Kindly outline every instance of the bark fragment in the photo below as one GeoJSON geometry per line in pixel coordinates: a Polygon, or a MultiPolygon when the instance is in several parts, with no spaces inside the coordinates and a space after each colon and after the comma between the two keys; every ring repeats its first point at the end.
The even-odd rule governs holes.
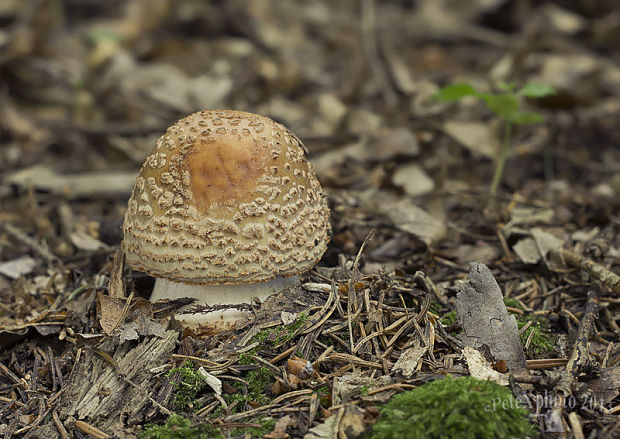
{"type": "Polygon", "coordinates": [[[456,306],[458,317],[465,334],[463,338],[464,344],[478,348],[487,345],[496,362],[503,359],[512,371],[526,369],[526,363],[522,345],[518,333],[516,318],[508,313],[504,304],[501,290],[490,270],[486,265],[478,263],[471,263],[467,284],[458,292],[456,306]]]}

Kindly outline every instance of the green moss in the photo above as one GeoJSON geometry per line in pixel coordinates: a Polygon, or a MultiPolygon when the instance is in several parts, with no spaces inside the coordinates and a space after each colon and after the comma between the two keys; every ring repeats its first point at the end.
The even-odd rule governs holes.
{"type": "Polygon", "coordinates": [[[164,425],[150,425],[137,435],[139,439],[215,439],[224,437],[216,428],[209,424],[202,424],[192,425],[192,421],[174,413],[168,419],[164,425]]]}
{"type": "Polygon", "coordinates": [[[247,354],[241,354],[240,359],[245,355],[255,355],[267,344],[272,347],[276,347],[282,343],[290,341],[298,330],[306,323],[309,318],[308,312],[304,311],[298,315],[295,321],[287,325],[279,326],[272,328],[261,329],[252,339],[251,343],[259,342],[257,346],[247,352],[247,354]]]}
{"type": "MultiPolygon", "coordinates": [[[[247,384],[241,383],[236,381],[231,384],[237,391],[233,393],[224,393],[222,396],[227,405],[231,406],[236,401],[238,401],[231,413],[237,413],[245,410],[249,402],[257,403],[263,405],[269,403],[271,399],[268,392],[270,387],[273,382],[273,372],[267,368],[262,366],[246,372],[243,377],[247,384]]],[[[254,360],[247,354],[241,354],[239,364],[245,365],[254,364],[254,360]]],[[[223,415],[222,408],[219,407],[208,416],[211,418],[216,418],[223,415]]]]}
{"type": "Polygon", "coordinates": [[[373,425],[370,437],[374,439],[408,439],[412,438],[429,439],[439,438],[444,439],[456,438],[460,439],[523,438],[534,434],[535,430],[528,418],[528,411],[520,405],[509,390],[492,382],[479,380],[471,377],[456,378],[449,376],[395,396],[382,408],[378,421],[373,425]]]}
{"type": "Polygon", "coordinates": [[[554,345],[555,341],[549,329],[549,323],[546,319],[535,316],[533,317],[521,318],[517,320],[519,330],[523,327],[531,320],[532,324],[521,336],[521,342],[525,345],[530,334],[533,331],[532,339],[528,348],[527,353],[530,358],[543,358],[551,356],[555,350],[554,345]]]}
{"type": "MultiPolygon", "coordinates": [[[[527,352],[528,358],[542,358],[552,356],[554,352],[555,337],[553,337],[549,328],[549,321],[543,317],[534,315],[530,313],[515,314],[519,329],[521,329],[532,320],[532,324],[521,336],[521,342],[525,345],[529,336],[531,331],[534,331],[527,352]]],[[[516,308],[525,311],[525,309],[517,300],[505,297],[504,302],[506,306],[516,308]]]]}
{"type": "MultiPolygon", "coordinates": [[[[268,390],[273,381],[273,372],[266,367],[260,366],[259,368],[248,371],[244,374],[244,378],[248,385],[236,382],[232,384],[239,391],[232,394],[222,395],[229,406],[235,401],[239,401],[235,411],[239,410],[243,410],[247,403],[251,401],[261,404],[267,404],[271,399],[268,395],[268,390]]],[[[298,330],[305,324],[309,317],[307,312],[301,312],[295,321],[287,325],[264,329],[258,332],[251,340],[252,343],[258,343],[258,345],[247,352],[239,355],[238,363],[242,365],[247,365],[256,364],[251,355],[257,355],[266,344],[275,347],[284,342],[290,341],[298,330]]]]}
{"type": "Polygon", "coordinates": [[[525,309],[521,303],[517,300],[512,298],[504,298],[504,302],[505,306],[519,309],[523,311],[525,311],[525,309]]]}
{"type": "Polygon", "coordinates": [[[456,310],[452,310],[444,315],[441,320],[441,323],[445,326],[451,326],[456,323],[457,319],[457,315],[456,310]]]}
{"type": "Polygon", "coordinates": [[[176,390],[173,404],[175,411],[182,412],[189,412],[197,408],[193,406],[199,394],[207,385],[197,372],[192,363],[188,360],[180,367],[172,369],[168,374],[168,377],[178,372],[181,376],[180,380],[176,385],[176,390]]]}
{"type": "MultiPolygon", "coordinates": [[[[223,398],[229,406],[236,401],[239,403],[235,406],[234,412],[245,410],[247,404],[251,401],[260,404],[267,404],[271,399],[268,395],[268,390],[273,381],[273,372],[262,366],[255,369],[246,372],[243,377],[248,385],[236,382],[232,384],[238,391],[231,394],[224,394],[223,398]]],[[[190,361],[186,361],[183,365],[170,371],[169,376],[176,373],[180,373],[181,377],[176,389],[173,405],[175,411],[187,413],[199,408],[194,405],[200,394],[207,386],[190,361]]],[[[284,342],[290,341],[298,330],[305,324],[309,317],[307,312],[302,312],[295,321],[288,325],[265,329],[258,332],[252,339],[252,343],[258,342],[257,346],[249,351],[239,355],[238,363],[242,365],[250,365],[256,363],[251,355],[257,355],[266,344],[275,347],[284,342]]],[[[217,417],[221,415],[221,409],[216,409],[209,417],[217,417]]]]}
{"type": "Polygon", "coordinates": [[[273,382],[273,371],[262,366],[258,368],[247,372],[244,378],[248,384],[246,388],[240,383],[235,383],[235,385],[239,390],[239,392],[232,395],[233,399],[237,399],[244,403],[252,401],[262,404],[268,403],[271,399],[267,393],[269,387],[273,382]],[[241,393],[247,389],[247,393],[243,394],[243,393],[241,393]]]}
{"type": "Polygon", "coordinates": [[[251,419],[245,422],[257,424],[261,424],[261,427],[253,427],[237,428],[230,431],[231,435],[235,437],[258,439],[269,433],[275,428],[276,420],[272,418],[265,417],[263,418],[257,418],[251,419]]]}

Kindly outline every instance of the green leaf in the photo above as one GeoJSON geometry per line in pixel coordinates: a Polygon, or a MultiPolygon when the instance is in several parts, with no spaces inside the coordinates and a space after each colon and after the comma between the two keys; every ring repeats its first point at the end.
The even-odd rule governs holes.
{"type": "Polygon", "coordinates": [[[452,102],[460,99],[466,96],[479,96],[480,94],[474,87],[469,84],[465,83],[459,83],[455,84],[449,85],[441,89],[436,93],[432,96],[434,100],[452,102]]]}
{"type": "Polygon", "coordinates": [[[531,98],[541,98],[547,96],[556,94],[556,90],[552,87],[548,85],[540,83],[534,82],[528,82],[518,93],[519,95],[531,98]]]}
{"type": "Polygon", "coordinates": [[[518,112],[519,108],[519,103],[517,99],[514,95],[500,94],[502,95],[490,95],[490,94],[483,97],[488,107],[498,116],[506,120],[511,120],[514,115],[518,112]]]}
{"type": "Polygon", "coordinates": [[[534,112],[523,111],[519,111],[513,115],[510,119],[511,122],[517,124],[522,125],[526,125],[538,123],[543,121],[544,119],[542,115],[538,113],[534,112]]]}
{"type": "Polygon", "coordinates": [[[506,83],[502,81],[502,82],[499,83],[498,86],[501,90],[508,92],[512,92],[515,88],[516,87],[516,83],[513,81],[509,83],[506,83]]]}

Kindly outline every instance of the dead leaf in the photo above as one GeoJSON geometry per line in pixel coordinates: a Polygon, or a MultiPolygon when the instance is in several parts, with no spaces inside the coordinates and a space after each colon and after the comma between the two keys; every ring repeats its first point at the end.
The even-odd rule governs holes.
{"type": "Polygon", "coordinates": [[[356,108],[350,111],[347,120],[347,127],[349,132],[357,134],[371,134],[377,132],[383,121],[383,118],[378,114],[365,109],[356,108]]]}
{"type": "Polygon", "coordinates": [[[417,139],[415,135],[411,130],[404,128],[384,128],[370,135],[366,146],[362,152],[360,159],[364,161],[377,161],[381,162],[399,157],[414,157],[420,155],[420,147],[417,139]]]}
{"type": "Polygon", "coordinates": [[[443,126],[444,131],[451,137],[458,142],[463,145],[475,154],[480,156],[493,159],[497,154],[499,147],[499,140],[494,128],[487,123],[452,121],[446,121],[443,126]]]}
{"type": "Polygon", "coordinates": [[[347,112],[347,107],[335,94],[329,93],[323,93],[317,97],[318,112],[317,113],[319,117],[312,121],[312,131],[315,136],[330,136],[334,134],[341,124],[343,119],[347,112]]]}
{"type": "Polygon", "coordinates": [[[335,405],[349,402],[360,394],[360,390],[362,386],[377,386],[386,385],[391,382],[391,378],[388,376],[383,376],[378,379],[373,379],[367,376],[362,375],[358,373],[350,373],[334,379],[332,391],[332,403],[335,405]]]}
{"type": "Polygon", "coordinates": [[[119,326],[119,340],[122,342],[129,340],[138,340],[140,336],[148,337],[149,336],[155,336],[161,338],[165,337],[166,328],[160,323],[140,313],[134,313],[130,321],[123,323],[119,326]]]}
{"type": "Polygon", "coordinates": [[[263,436],[264,439],[285,439],[290,436],[286,433],[286,429],[290,426],[294,425],[297,421],[290,415],[286,415],[277,419],[275,426],[273,430],[268,434],[263,436]]]}
{"type": "Polygon", "coordinates": [[[0,273],[12,279],[17,279],[25,275],[30,273],[36,267],[37,263],[35,259],[29,256],[23,256],[0,264],[0,273]]]}
{"type": "Polygon", "coordinates": [[[548,253],[551,251],[562,247],[563,241],[550,233],[546,232],[539,228],[532,228],[530,232],[531,236],[522,239],[513,246],[513,249],[522,262],[529,264],[535,264],[539,262],[542,257],[546,258],[548,253]]]}
{"type": "Polygon", "coordinates": [[[135,182],[135,172],[91,172],[86,174],[62,175],[43,165],[37,165],[11,174],[6,178],[6,182],[26,188],[32,185],[36,189],[49,191],[55,194],[61,194],[70,198],[111,197],[124,199],[128,197],[135,182]]]}
{"type": "Polygon", "coordinates": [[[204,369],[204,367],[199,367],[198,372],[199,376],[214,390],[217,395],[222,395],[222,382],[221,380],[204,369]]]}
{"type": "Polygon", "coordinates": [[[500,256],[500,252],[498,248],[483,241],[478,241],[474,245],[466,244],[460,245],[452,252],[447,252],[454,254],[458,262],[462,264],[467,264],[473,261],[489,264],[494,261],[500,256]]]}
{"type": "Polygon", "coordinates": [[[127,311],[126,315],[122,315],[126,305],[126,299],[113,297],[99,293],[97,295],[97,314],[99,317],[99,322],[105,333],[109,335],[116,329],[119,331],[121,341],[130,340],[136,340],[140,336],[147,336],[154,335],[158,337],[163,337],[165,333],[165,328],[159,323],[152,319],[153,311],[151,302],[142,298],[134,298],[127,311]],[[117,328],[115,326],[121,317],[123,318],[117,328]]]}
{"type": "Polygon", "coordinates": [[[549,3],[544,5],[542,8],[541,14],[547,17],[552,28],[556,31],[564,34],[571,35],[575,34],[583,30],[586,25],[586,20],[581,16],[567,9],[562,8],[554,4],[549,3]]]}
{"type": "Polygon", "coordinates": [[[513,246],[513,250],[522,262],[526,264],[537,264],[541,258],[540,253],[537,247],[534,239],[530,237],[527,237],[520,240],[513,246]]]}
{"type": "Polygon", "coordinates": [[[509,229],[513,226],[520,225],[543,224],[551,224],[555,215],[555,211],[550,208],[543,208],[520,206],[518,206],[511,210],[511,220],[506,224],[505,229],[509,229]]]}
{"type": "Polygon", "coordinates": [[[340,437],[339,430],[343,430],[348,438],[355,438],[362,434],[365,430],[364,421],[364,410],[351,404],[347,404],[336,413],[328,418],[322,423],[310,429],[308,433],[304,435],[304,439],[332,439],[340,437]]]}
{"type": "Polygon", "coordinates": [[[362,194],[361,200],[365,203],[364,207],[375,214],[379,213],[389,218],[394,224],[398,228],[415,236],[428,243],[436,241],[445,236],[446,230],[444,223],[432,216],[416,205],[408,198],[397,197],[386,191],[375,190],[371,189],[362,194]]]}
{"type": "Polygon", "coordinates": [[[395,373],[400,372],[405,378],[411,378],[415,372],[416,372],[421,359],[428,351],[428,347],[419,340],[415,340],[413,347],[409,348],[402,352],[393,367],[391,372],[395,373]]]}
{"type": "Polygon", "coordinates": [[[417,163],[410,163],[397,167],[392,177],[392,181],[394,185],[402,187],[407,195],[414,196],[419,196],[431,192],[435,186],[434,182],[417,163]]]}
{"type": "Polygon", "coordinates": [[[79,229],[70,234],[69,237],[71,241],[78,249],[86,251],[95,251],[101,249],[105,249],[109,247],[106,244],[93,237],[84,230],[79,229]]]}

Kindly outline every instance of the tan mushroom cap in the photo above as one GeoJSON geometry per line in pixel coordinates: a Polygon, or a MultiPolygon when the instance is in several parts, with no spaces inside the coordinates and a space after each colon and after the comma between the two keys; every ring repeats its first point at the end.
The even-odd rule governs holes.
{"type": "Polygon", "coordinates": [[[323,192],[305,155],[301,141],[283,126],[265,117],[241,111],[215,110],[195,113],[177,122],[160,137],[141,169],[129,201],[123,227],[124,237],[122,247],[131,266],[152,276],[192,284],[222,284],[266,281],[277,276],[289,276],[308,271],[322,256],[329,240],[329,212],[323,192]]]}

